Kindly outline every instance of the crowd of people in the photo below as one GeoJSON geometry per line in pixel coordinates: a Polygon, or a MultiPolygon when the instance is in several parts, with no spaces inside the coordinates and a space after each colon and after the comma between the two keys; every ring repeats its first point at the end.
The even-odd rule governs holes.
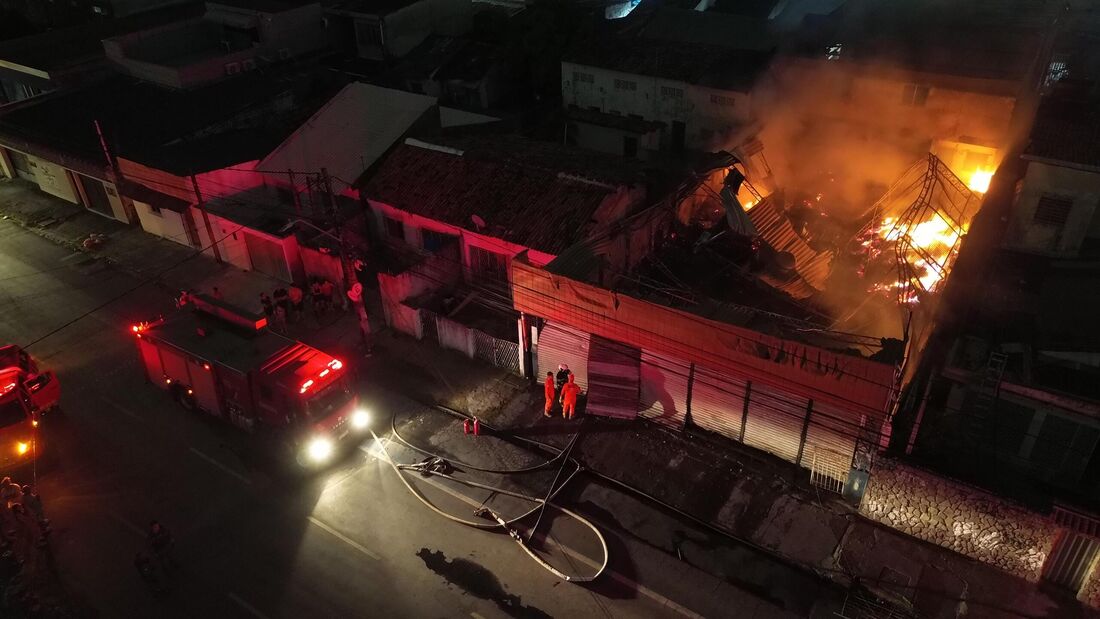
{"type": "Polygon", "coordinates": [[[45,516],[41,498],[32,486],[15,483],[10,477],[4,477],[0,482],[0,556],[0,584],[3,588],[3,602],[0,609],[23,608],[34,608],[38,603],[36,597],[25,581],[24,566],[35,554],[46,547],[51,530],[49,521],[45,516]]]}
{"type": "MultiPolygon", "coordinates": [[[[259,295],[263,312],[271,326],[277,330],[285,331],[288,325],[301,321],[305,314],[306,297],[302,289],[293,284],[286,288],[277,288],[270,296],[265,292],[259,295]]],[[[309,283],[309,302],[314,317],[318,319],[332,309],[338,309],[340,305],[335,297],[336,285],[328,279],[313,277],[309,283]]]]}

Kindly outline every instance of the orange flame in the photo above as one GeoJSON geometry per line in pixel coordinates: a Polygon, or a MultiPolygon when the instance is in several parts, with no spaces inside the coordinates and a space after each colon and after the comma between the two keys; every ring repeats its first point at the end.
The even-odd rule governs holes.
{"type": "Polygon", "coordinates": [[[972,172],[967,183],[969,189],[980,194],[985,194],[989,189],[994,170],[979,168],[972,172]]]}

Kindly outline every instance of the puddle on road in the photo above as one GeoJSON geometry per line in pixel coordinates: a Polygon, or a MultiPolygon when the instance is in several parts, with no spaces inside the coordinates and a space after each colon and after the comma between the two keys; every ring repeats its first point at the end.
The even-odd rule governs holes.
{"type": "Polygon", "coordinates": [[[521,597],[507,593],[495,575],[486,568],[474,562],[459,558],[448,560],[443,552],[422,548],[416,553],[424,562],[427,568],[441,576],[449,583],[476,597],[491,601],[506,614],[517,619],[551,619],[552,615],[533,607],[523,605],[521,597]]]}

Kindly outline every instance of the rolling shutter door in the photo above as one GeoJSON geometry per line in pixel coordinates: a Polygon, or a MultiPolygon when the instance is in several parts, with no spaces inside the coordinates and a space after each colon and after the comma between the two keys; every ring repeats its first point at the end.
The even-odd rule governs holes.
{"type": "Polygon", "coordinates": [[[752,388],[744,442],[753,447],[766,451],[792,463],[797,460],[802,428],[806,413],[807,399],[754,383],[752,388]]]}
{"type": "Polygon", "coordinates": [[[592,335],[587,366],[589,386],[585,414],[628,419],[637,417],[640,391],[640,350],[632,347],[597,336],[592,335]]]}
{"type": "Polygon", "coordinates": [[[815,402],[806,439],[801,466],[829,476],[840,482],[845,482],[850,471],[852,459],[855,450],[856,438],[860,434],[859,416],[839,408],[823,405],[815,402]]]}
{"type": "Polygon", "coordinates": [[[292,281],[283,248],[280,244],[263,237],[245,232],[244,237],[254,271],[255,270],[286,282],[292,281]]]}
{"type": "Polygon", "coordinates": [[[575,381],[583,391],[588,391],[588,359],[590,344],[590,334],[547,322],[539,334],[537,345],[539,379],[544,378],[547,372],[556,372],[559,364],[565,363],[575,375],[575,381]]]}
{"type": "Polygon", "coordinates": [[[740,440],[746,382],[697,365],[695,369],[691,399],[691,418],[693,423],[703,429],[718,433],[735,440],[740,440]]]}
{"type": "Polygon", "coordinates": [[[654,355],[642,349],[641,355],[639,416],[673,429],[683,429],[686,419],[688,378],[690,371],[690,365],[683,362],[654,355]]]}

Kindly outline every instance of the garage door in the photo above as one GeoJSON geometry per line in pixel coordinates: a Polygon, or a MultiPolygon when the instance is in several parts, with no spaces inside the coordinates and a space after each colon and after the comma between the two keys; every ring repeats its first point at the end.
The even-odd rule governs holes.
{"type": "Polygon", "coordinates": [[[559,364],[565,363],[575,375],[575,381],[584,391],[588,391],[588,360],[590,344],[590,334],[547,322],[539,333],[537,345],[538,366],[540,379],[544,378],[547,372],[556,372],[559,364]]]}
{"type": "Polygon", "coordinates": [[[244,235],[252,266],[254,270],[287,282],[291,281],[288,265],[281,245],[269,239],[246,232],[244,235]]]}

